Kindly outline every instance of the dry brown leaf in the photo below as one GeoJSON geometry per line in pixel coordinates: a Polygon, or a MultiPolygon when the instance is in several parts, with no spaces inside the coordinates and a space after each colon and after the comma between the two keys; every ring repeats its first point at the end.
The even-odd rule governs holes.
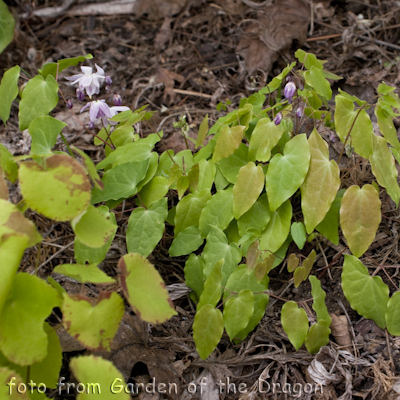
{"type": "Polygon", "coordinates": [[[166,44],[166,43],[170,41],[172,35],[171,26],[172,18],[166,17],[159,31],[156,36],[155,41],[156,46],[160,49],[164,49],[166,44]]]}
{"type": "Polygon", "coordinates": [[[249,74],[253,74],[258,68],[268,73],[272,68],[273,63],[278,59],[278,52],[289,48],[292,44],[293,40],[297,40],[301,43],[306,39],[310,15],[310,9],[308,3],[302,0],[283,0],[270,5],[259,11],[257,19],[249,23],[244,30],[245,34],[241,39],[235,51],[245,59],[246,70],[249,74]]]}
{"type": "Polygon", "coordinates": [[[147,13],[150,20],[158,20],[162,19],[166,17],[172,17],[172,16],[180,13],[186,5],[187,1],[185,0],[162,0],[164,1],[156,0],[138,0],[135,6],[135,14],[139,17],[147,13]]]}
{"type": "Polygon", "coordinates": [[[180,83],[184,82],[185,78],[181,75],[175,72],[159,67],[156,74],[155,79],[155,83],[157,84],[161,83],[164,84],[164,91],[163,100],[167,102],[167,97],[169,97],[169,103],[172,104],[174,100],[175,93],[173,89],[174,89],[175,81],[177,81],[180,83]]]}
{"type": "Polygon", "coordinates": [[[332,335],[333,335],[337,343],[341,346],[351,346],[351,340],[348,325],[347,317],[344,315],[338,316],[335,314],[330,314],[332,319],[331,328],[332,335]]]}

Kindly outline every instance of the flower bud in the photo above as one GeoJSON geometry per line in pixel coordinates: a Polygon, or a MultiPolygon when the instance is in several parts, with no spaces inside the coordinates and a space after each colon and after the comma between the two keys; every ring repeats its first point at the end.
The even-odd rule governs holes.
{"type": "Polygon", "coordinates": [[[118,94],[114,94],[113,99],[113,103],[114,101],[115,106],[121,106],[122,102],[122,99],[120,95],[118,94]]]}
{"type": "Polygon", "coordinates": [[[66,104],[68,109],[72,109],[74,104],[72,98],[70,98],[67,100],[67,104],[66,104]]]}
{"type": "Polygon", "coordinates": [[[94,129],[95,127],[95,123],[92,121],[90,121],[89,124],[89,129],[94,129]]]}
{"type": "Polygon", "coordinates": [[[300,118],[303,116],[303,109],[302,107],[298,107],[296,111],[296,115],[299,119],[300,118]]]}
{"type": "Polygon", "coordinates": [[[281,112],[280,112],[275,116],[274,121],[275,125],[279,125],[281,123],[282,119],[282,117],[283,117],[281,112]]]}
{"type": "Polygon", "coordinates": [[[106,75],[105,78],[105,82],[107,85],[111,85],[112,84],[112,80],[110,76],[106,75]]]}
{"type": "Polygon", "coordinates": [[[105,87],[105,91],[106,93],[110,93],[111,89],[109,85],[106,85],[105,87]]]}
{"type": "Polygon", "coordinates": [[[76,95],[78,100],[80,101],[84,101],[85,98],[85,94],[83,90],[82,90],[78,87],[76,90],[76,95]]]}
{"type": "Polygon", "coordinates": [[[337,139],[335,134],[332,132],[329,137],[329,140],[333,143],[335,143],[337,139]]]}
{"type": "Polygon", "coordinates": [[[285,86],[284,90],[284,94],[285,98],[290,99],[288,100],[292,99],[292,98],[296,91],[296,86],[294,82],[290,81],[285,86]]]}

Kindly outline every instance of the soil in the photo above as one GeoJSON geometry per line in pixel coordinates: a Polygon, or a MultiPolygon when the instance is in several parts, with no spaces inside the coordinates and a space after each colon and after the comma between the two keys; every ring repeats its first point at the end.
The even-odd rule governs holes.
{"type": "MultiPolygon", "coordinates": [[[[100,64],[112,78],[111,92],[105,98],[111,102],[114,92],[122,96],[123,104],[135,109],[147,104],[155,114],[149,122],[141,125],[141,134],[145,135],[163,129],[166,140],[156,149],[161,152],[167,147],[177,152],[187,147],[174,124],[184,112],[191,127],[190,135],[195,138],[198,127],[207,112],[212,122],[224,113],[216,110],[217,103],[229,101],[233,110],[243,97],[248,97],[294,60],[294,52],[300,47],[326,61],[325,69],[343,77],[335,86],[373,103],[376,88],[381,81],[394,86],[400,82],[400,8],[398,2],[383,0],[313,1],[299,0],[266,1],[244,0],[136,0],[115,2],[83,0],[62,1],[46,0],[7,0],[7,4],[17,20],[14,40],[0,56],[1,72],[19,63],[26,74],[34,75],[45,62],[91,53],[94,58],[85,65],[100,64]]],[[[302,392],[298,399],[400,399],[400,341],[353,311],[344,296],[339,282],[346,245],[342,237],[338,246],[322,241],[318,245],[319,254],[313,271],[321,280],[329,312],[342,317],[340,328],[349,335],[350,345],[340,345],[338,335],[316,356],[310,355],[303,346],[297,353],[289,342],[280,322],[281,299],[302,302],[311,322],[316,319],[312,308],[310,283],[306,281],[296,289],[284,263],[270,273],[271,297],[264,319],[243,343],[233,344],[225,333],[215,352],[205,362],[199,358],[191,335],[195,307],[184,284],[183,268],[187,257],[169,258],[168,248],[173,238],[173,228],[167,225],[165,235],[149,258],[161,274],[169,290],[178,314],[165,324],[153,326],[142,322],[132,313],[127,312],[109,353],[95,353],[112,360],[130,383],[148,383],[154,376],[157,382],[178,383],[179,395],[139,393],[137,399],[240,399],[291,398],[297,393],[261,393],[257,383],[259,378],[279,386],[320,382],[325,384],[323,394],[302,392]],[[252,389],[246,394],[216,391],[214,383],[228,379],[237,386],[241,383],[252,389]],[[190,383],[199,384],[204,377],[208,383],[203,394],[189,394],[190,383]]],[[[74,262],[73,246],[69,246],[74,233],[68,223],[57,223],[29,210],[25,215],[34,221],[44,239],[42,248],[34,247],[25,252],[20,271],[31,272],[39,265],[38,275],[46,279],[58,264],[74,262]]],[[[385,196],[384,216],[375,240],[362,260],[372,274],[380,265],[399,266],[398,234],[400,213],[385,196]]],[[[93,144],[93,138],[74,121],[61,101],[51,115],[70,124],[63,132],[67,140],[90,155],[95,163],[101,160],[104,150],[93,144]]],[[[110,276],[117,276],[117,261],[126,251],[124,235],[130,210],[136,206],[133,200],[127,200],[123,207],[115,207],[119,229],[115,240],[101,268],[110,276]]],[[[15,155],[29,154],[30,135],[18,130],[17,107],[15,102],[8,125],[0,124],[0,141],[15,155]]],[[[60,328],[58,332],[63,348],[64,360],[61,375],[68,381],[75,381],[68,368],[69,360],[78,354],[91,353],[60,328]]],[[[68,292],[98,297],[99,289],[93,285],[80,285],[74,280],[56,277],[68,292]]],[[[372,173],[354,160],[345,159],[350,172],[349,184],[362,184],[372,173]]],[[[378,273],[393,292],[399,289],[398,268],[380,268],[378,273]]],[[[63,78],[79,71],[77,67],[60,74],[59,84],[66,98],[75,98],[74,88],[63,78]]],[[[18,187],[12,187],[10,200],[15,203],[21,199],[18,187]]],[[[54,326],[60,323],[61,312],[54,312],[48,321],[54,326]]],[[[52,398],[73,399],[75,395],[53,392],[52,398]]],[[[315,246],[307,243],[300,254],[306,257],[315,246]]],[[[66,150],[61,139],[54,150],[66,150]]],[[[82,105],[75,100],[74,110],[78,113],[82,105]]],[[[294,245],[287,253],[300,252],[294,245]]],[[[81,114],[82,123],[87,123],[87,116],[81,114]]],[[[395,120],[396,128],[400,128],[400,120],[395,120]]]]}

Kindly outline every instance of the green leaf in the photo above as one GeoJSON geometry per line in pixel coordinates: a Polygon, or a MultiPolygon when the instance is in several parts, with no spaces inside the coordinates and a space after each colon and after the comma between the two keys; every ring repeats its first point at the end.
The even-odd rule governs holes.
{"type": "Polygon", "coordinates": [[[86,169],[89,174],[89,175],[96,187],[100,189],[104,189],[104,186],[99,176],[95,166],[93,162],[89,156],[82,150],[79,149],[74,146],[70,147],[81,156],[84,162],[86,169]]]}
{"type": "Polygon", "coordinates": [[[299,263],[299,258],[295,255],[297,254],[291,253],[288,258],[287,269],[289,273],[291,273],[298,267],[299,263]]]}
{"type": "Polygon", "coordinates": [[[261,118],[258,122],[252,133],[250,140],[249,150],[248,157],[249,155],[249,160],[253,161],[258,160],[256,161],[266,162],[270,159],[271,155],[271,151],[278,143],[284,131],[281,124],[277,125],[272,121],[268,118],[261,118]]]}
{"type": "Polygon", "coordinates": [[[151,152],[149,156],[149,166],[146,173],[145,177],[137,184],[137,190],[140,192],[145,185],[154,177],[157,170],[159,158],[157,153],[155,152],[151,152]]]}
{"type": "Polygon", "coordinates": [[[85,211],[89,204],[90,200],[90,183],[82,166],[74,159],[66,155],[57,154],[44,159],[45,167],[33,161],[28,161],[21,164],[19,172],[20,187],[22,195],[28,207],[56,221],[64,221],[71,220],[85,211]]]}
{"type": "Polygon", "coordinates": [[[167,193],[169,189],[168,181],[165,177],[159,176],[151,178],[150,182],[145,185],[142,189],[139,194],[141,200],[146,207],[149,207],[153,202],[158,200],[164,197],[167,193]]]}
{"type": "Polygon", "coordinates": [[[101,292],[94,305],[91,303],[91,299],[83,295],[72,295],[64,294],[64,300],[62,305],[63,321],[64,327],[70,335],[75,337],[83,344],[90,349],[100,351],[110,351],[111,347],[111,343],[117,331],[124,312],[124,303],[121,297],[117,293],[109,292],[101,292]]]}
{"type": "Polygon", "coordinates": [[[254,296],[254,312],[246,328],[236,334],[237,339],[244,340],[248,334],[256,327],[264,315],[268,303],[269,297],[267,293],[265,293],[268,289],[269,280],[267,274],[259,284],[253,270],[250,272],[245,264],[240,264],[230,276],[226,284],[223,298],[224,302],[233,292],[239,293],[243,290],[247,290],[248,289],[252,291],[254,296]]]}
{"type": "Polygon", "coordinates": [[[0,245],[2,245],[3,240],[6,239],[10,235],[24,235],[27,237],[27,241],[26,246],[31,247],[42,241],[42,237],[37,230],[35,225],[28,219],[26,219],[17,206],[5,200],[0,199],[0,245]]]}
{"type": "Polygon", "coordinates": [[[208,304],[204,306],[196,313],[193,325],[193,337],[196,347],[196,349],[203,360],[207,358],[214,350],[218,344],[222,336],[224,327],[222,314],[220,310],[215,309],[212,305],[208,304]]]}
{"type": "Polygon", "coordinates": [[[186,285],[194,291],[196,295],[197,299],[199,299],[203,290],[204,278],[203,274],[203,270],[204,262],[202,258],[194,254],[190,254],[190,255],[185,264],[184,271],[185,277],[185,281],[186,285]]]}
{"type": "Polygon", "coordinates": [[[27,246],[28,237],[25,235],[12,235],[8,234],[1,240],[0,251],[0,258],[2,262],[0,285],[0,317],[4,305],[11,289],[13,281],[15,277],[22,257],[27,246]]]}
{"type": "Polygon", "coordinates": [[[122,257],[118,263],[118,267],[121,271],[120,280],[123,293],[136,315],[146,322],[156,324],[160,324],[177,314],[169,297],[168,292],[160,275],[153,265],[146,259],[138,253],[131,253],[122,257]]]}
{"type": "Polygon", "coordinates": [[[291,139],[286,145],[284,149],[284,154],[277,154],[271,159],[266,176],[266,189],[271,211],[277,210],[289,197],[293,195],[303,182],[307,174],[310,163],[310,148],[305,134],[300,134],[291,139]]]}
{"type": "MultiPolygon", "coordinates": [[[[91,355],[89,356],[84,356],[74,357],[69,364],[71,370],[75,377],[86,389],[77,395],[77,400],[88,400],[93,399],[94,395],[99,400],[130,400],[131,398],[129,394],[123,389],[127,387],[122,375],[111,361],[110,361],[91,355]]],[[[83,386],[79,385],[80,389],[83,386]]]]}
{"type": "Polygon", "coordinates": [[[6,175],[7,179],[14,183],[18,177],[18,166],[14,160],[13,161],[13,156],[10,152],[4,145],[0,143],[0,167],[6,175]]]}
{"type": "Polygon", "coordinates": [[[50,314],[53,307],[60,306],[60,299],[58,293],[49,285],[40,278],[24,273],[19,273],[15,277],[10,291],[1,314],[0,323],[0,349],[5,356],[11,361],[17,364],[23,365],[27,365],[42,361],[46,357],[48,344],[47,335],[43,328],[44,321],[50,314]]]}
{"type": "Polygon", "coordinates": [[[13,16],[8,9],[7,5],[5,4],[3,0],[0,0],[0,53],[12,42],[14,35],[15,20],[13,16]]]}
{"type": "Polygon", "coordinates": [[[247,212],[242,215],[237,221],[240,234],[244,236],[249,228],[253,228],[258,230],[259,232],[263,232],[271,218],[271,212],[270,212],[267,194],[262,194],[258,199],[247,212]]]}
{"type": "Polygon", "coordinates": [[[232,341],[236,336],[239,332],[246,328],[254,312],[254,297],[253,292],[249,289],[240,291],[238,295],[227,300],[224,307],[223,316],[224,325],[230,339],[232,341]]]}
{"type": "Polygon", "coordinates": [[[149,165],[149,159],[144,160],[144,161],[125,163],[112,168],[103,175],[102,182],[104,185],[104,190],[94,188],[92,192],[92,205],[103,201],[116,200],[123,198],[127,198],[137,193],[138,191],[137,185],[145,178],[149,165]]]}
{"type": "Polygon", "coordinates": [[[249,247],[247,251],[246,258],[246,263],[249,269],[251,270],[255,268],[258,263],[259,259],[260,259],[259,242],[257,239],[256,241],[252,243],[249,247]]]}
{"type": "Polygon", "coordinates": [[[311,292],[313,299],[313,308],[317,315],[317,321],[323,320],[327,322],[329,327],[332,321],[325,303],[326,294],[324,290],[322,289],[320,280],[313,276],[309,276],[309,279],[312,286],[312,290],[311,292]]]}
{"type": "Polygon", "coordinates": [[[106,244],[110,238],[117,231],[117,225],[105,217],[102,212],[95,207],[90,205],[83,214],[80,215],[71,221],[71,225],[75,234],[79,241],[89,247],[97,248],[106,244]]]}
{"type": "Polygon", "coordinates": [[[119,147],[115,150],[110,153],[107,157],[97,164],[96,168],[97,170],[104,169],[110,166],[116,167],[118,165],[129,163],[137,163],[142,162],[146,160],[150,157],[152,146],[141,142],[134,142],[132,143],[128,143],[124,145],[119,147]]]}
{"type": "Polygon", "coordinates": [[[73,58],[69,58],[60,60],[56,62],[52,62],[44,64],[40,70],[39,68],[39,74],[45,78],[49,75],[51,75],[55,78],[56,78],[57,72],[57,63],[58,65],[58,73],[59,73],[67,68],[71,66],[74,66],[81,62],[83,62],[88,59],[92,59],[94,57],[90,54],[85,55],[87,56],[80,56],[73,58]]]}
{"type": "Polygon", "coordinates": [[[195,251],[203,244],[204,240],[200,233],[199,226],[191,226],[186,228],[178,234],[172,243],[169,249],[169,253],[171,257],[176,257],[189,254],[195,251]]]}
{"type": "Polygon", "coordinates": [[[225,125],[221,130],[221,132],[217,140],[212,160],[215,163],[222,159],[226,158],[233,154],[239,147],[241,143],[243,136],[244,131],[246,127],[241,125],[238,125],[231,128],[225,125]]]}
{"type": "Polygon", "coordinates": [[[322,221],[316,226],[316,230],[324,236],[329,240],[337,246],[339,242],[339,236],[338,232],[339,224],[339,212],[343,195],[344,195],[345,189],[341,189],[343,190],[339,190],[334,201],[333,201],[331,206],[329,210],[322,221]]]}
{"type": "Polygon", "coordinates": [[[291,235],[294,241],[300,250],[303,249],[305,243],[307,239],[306,231],[303,223],[302,222],[298,222],[298,223],[294,222],[291,226],[291,235]]]}
{"type": "Polygon", "coordinates": [[[264,185],[264,174],[262,169],[260,166],[256,166],[253,162],[249,162],[246,166],[242,167],[239,171],[236,182],[233,188],[233,214],[236,219],[238,219],[252,207],[257,200],[263,189],[264,185]]]}
{"type": "Polygon", "coordinates": [[[164,223],[168,215],[168,209],[167,198],[164,198],[152,203],[148,209],[141,207],[135,209],[131,214],[128,221],[128,226],[126,234],[127,247],[129,253],[138,253],[146,257],[152,252],[157,244],[161,239],[163,235],[165,227],[164,223]]]}
{"type": "Polygon", "coordinates": [[[314,66],[316,68],[321,70],[323,69],[323,65],[326,61],[319,60],[315,55],[311,53],[307,53],[303,50],[302,49],[298,49],[295,53],[295,57],[299,60],[300,63],[303,63],[307,70],[314,66]]]}
{"type": "Polygon", "coordinates": [[[207,278],[216,263],[222,258],[225,260],[222,271],[222,286],[224,286],[228,278],[238,265],[242,257],[241,252],[236,243],[228,244],[227,238],[223,231],[216,227],[211,227],[210,232],[207,237],[207,241],[202,254],[205,264],[203,270],[204,276],[207,278]]]}
{"type": "Polygon", "coordinates": [[[110,277],[97,267],[97,264],[81,265],[83,264],[62,264],[54,267],[53,273],[61,274],[69,277],[82,283],[92,283],[96,284],[107,283],[115,283],[115,280],[110,277]]]}
{"type": "Polygon", "coordinates": [[[379,276],[371,277],[367,269],[358,258],[350,255],[345,255],[345,257],[342,274],[342,280],[341,285],[346,298],[349,302],[352,308],[365,318],[374,320],[378,326],[384,329],[386,324],[385,317],[389,299],[389,289],[379,276]]]}
{"type": "Polygon", "coordinates": [[[57,138],[61,131],[67,124],[49,116],[42,116],[44,117],[39,117],[32,121],[29,126],[29,132],[32,138],[31,151],[32,154],[47,153],[51,153],[51,148],[55,145],[57,138]]]}
{"type": "Polygon", "coordinates": [[[309,325],[307,314],[303,308],[299,308],[296,302],[290,301],[284,303],[281,312],[281,318],[282,326],[285,332],[288,336],[289,340],[296,350],[300,348],[304,342],[308,331],[309,325]]]}
{"type": "MultiPolygon", "coordinates": [[[[109,238],[107,242],[103,246],[96,248],[91,247],[87,246],[81,242],[78,238],[75,238],[74,249],[75,254],[75,258],[78,264],[85,264],[85,262],[92,264],[98,264],[103,261],[111,245],[115,235],[115,230],[109,238]]],[[[114,213],[108,211],[108,207],[104,206],[100,206],[95,209],[102,213],[104,217],[109,218],[113,225],[116,225],[116,221],[114,213]]]]}
{"type": "Polygon", "coordinates": [[[190,181],[189,182],[189,177],[185,175],[182,175],[178,180],[176,185],[177,187],[178,194],[178,198],[179,200],[182,198],[186,191],[189,187],[190,181]]]}
{"type": "Polygon", "coordinates": [[[306,177],[301,187],[301,204],[307,233],[310,234],[314,229],[324,218],[330,209],[340,185],[340,172],[337,163],[333,160],[329,161],[329,150],[328,145],[319,134],[315,128],[308,139],[311,156],[310,167],[306,177]]]}
{"type": "Polygon", "coordinates": [[[216,166],[212,161],[208,161],[204,159],[203,159],[198,162],[199,168],[199,175],[197,185],[197,191],[199,192],[205,189],[207,189],[211,190],[214,180],[216,173],[216,166]]]}
{"type": "Polygon", "coordinates": [[[316,324],[312,325],[306,337],[305,341],[306,347],[310,354],[314,354],[318,352],[321,348],[329,343],[329,336],[331,332],[328,322],[323,320],[319,320],[316,324]]]}
{"type": "Polygon", "coordinates": [[[261,236],[260,241],[260,250],[267,250],[273,253],[277,251],[282,245],[284,243],[290,232],[292,213],[292,206],[289,200],[287,200],[274,212],[272,214],[271,218],[261,236]]]}
{"type": "Polygon", "coordinates": [[[300,286],[301,282],[305,281],[308,277],[311,271],[316,258],[316,253],[313,249],[305,260],[304,259],[303,266],[297,268],[294,272],[294,285],[296,288],[300,286]]]}
{"type": "Polygon", "coordinates": [[[111,133],[110,138],[115,147],[119,147],[125,145],[125,144],[133,142],[134,138],[134,131],[133,127],[129,126],[121,126],[123,127],[118,127],[111,133]]]}
{"type": "Polygon", "coordinates": [[[208,122],[208,114],[206,114],[199,128],[199,130],[196,141],[195,147],[197,148],[202,145],[207,135],[209,129],[208,122]]]}
{"type": "Polygon", "coordinates": [[[200,232],[202,237],[206,237],[210,231],[212,225],[224,230],[227,228],[230,222],[233,218],[233,202],[234,196],[232,188],[227,190],[222,190],[213,195],[209,201],[206,204],[201,213],[199,223],[200,232]]]}
{"type": "MultiPolygon", "coordinates": [[[[5,72],[1,81],[0,86],[0,97],[2,100],[0,104],[0,117],[3,121],[5,125],[10,116],[10,113],[13,100],[17,97],[18,93],[18,82],[20,75],[20,66],[16,65],[5,72]]],[[[2,7],[2,1],[0,1],[0,10],[2,7]]],[[[1,47],[1,38],[0,40],[0,49],[1,47]]],[[[1,16],[1,10],[0,13],[1,16]]]]}
{"type": "Polygon", "coordinates": [[[257,92],[260,94],[268,94],[268,95],[277,89],[281,86],[283,80],[295,66],[297,62],[292,62],[291,64],[284,68],[280,74],[273,78],[271,82],[266,86],[257,92]]]}
{"type": "Polygon", "coordinates": [[[240,169],[248,163],[248,147],[244,144],[240,144],[239,148],[231,155],[228,157],[223,159],[218,162],[218,166],[222,174],[226,179],[229,182],[234,184],[235,183],[240,169]]]}
{"type": "Polygon", "coordinates": [[[199,222],[201,213],[206,204],[211,197],[211,192],[207,189],[195,194],[190,194],[184,197],[178,204],[176,209],[175,222],[175,237],[182,231],[186,228],[190,226],[199,226],[199,222]]]}
{"type": "Polygon", "coordinates": [[[400,313],[400,292],[398,291],[393,294],[388,303],[387,308],[386,315],[386,319],[387,329],[390,334],[396,336],[400,336],[400,321],[399,317],[400,313]]]}
{"type": "Polygon", "coordinates": [[[354,148],[355,152],[367,159],[369,158],[373,151],[373,144],[372,139],[374,135],[373,128],[370,118],[364,109],[360,110],[354,110],[354,106],[353,101],[350,100],[343,95],[338,95],[335,97],[336,107],[334,117],[336,131],[341,141],[345,142],[347,136],[350,132],[351,140],[351,144],[354,148]]]}
{"type": "Polygon", "coordinates": [[[197,313],[204,305],[208,304],[212,305],[212,308],[216,306],[221,298],[222,292],[222,285],[221,287],[222,279],[222,270],[224,263],[224,259],[221,259],[214,265],[209,275],[204,283],[203,290],[201,294],[199,302],[197,305],[197,313]]]}
{"type": "Polygon", "coordinates": [[[379,184],[385,188],[397,207],[399,205],[400,193],[400,189],[398,181],[397,182],[398,172],[393,157],[385,139],[374,135],[373,139],[374,145],[373,153],[370,157],[370,161],[372,172],[375,176],[379,184]]]}
{"type": "Polygon", "coordinates": [[[343,197],[340,210],[340,224],[344,235],[351,251],[356,257],[361,257],[369,247],[372,244],[381,221],[381,202],[379,198],[379,194],[372,185],[367,184],[361,189],[355,185],[348,188],[343,197]]]}
{"type": "MultiPolygon", "coordinates": [[[[0,367],[0,399],[17,400],[30,400],[29,396],[25,393],[21,393],[15,389],[21,385],[21,388],[24,383],[20,375],[13,370],[4,367],[0,367]],[[10,386],[10,382],[16,385],[14,386],[10,386]]],[[[0,10],[2,2],[4,1],[0,0],[0,10]]]]}
{"type": "MultiPolygon", "coordinates": [[[[400,150],[400,143],[397,137],[397,131],[394,125],[392,116],[387,113],[383,107],[381,100],[378,100],[378,104],[375,108],[375,114],[377,118],[377,122],[380,130],[385,138],[395,149],[400,150]]],[[[374,148],[376,145],[374,143],[374,148]]]]}
{"type": "Polygon", "coordinates": [[[332,96],[332,92],[330,84],[324,76],[322,70],[313,65],[309,71],[304,72],[304,77],[307,84],[314,88],[317,94],[323,97],[328,100],[330,100],[332,96]]]}
{"type": "Polygon", "coordinates": [[[53,76],[48,76],[45,80],[39,74],[28,82],[22,93],[19,110],[19,126],[21,131],[27,129],[32,121],[39,117],[44,116],[54,109],[58,102],[58,85],[53,76]]]}
{"type": "Polygon", "coordinates": [[[31,381],[38,384],[40,383],[44,384],[48,388],[56,388],[57,386],[59,375],[62,364],[62,351],[59,338],[56,332],[46,321],[44,324],[44,329],[47,335],[48,346],[47,347],[47,355],[42,361],[26,366],[22,366],[9,362],[0,352],[0,365],[10,368],[17,372],[20,376],[29,377],[31,381]]]}
{"type": "Polygon", "coordinates": [[[390,86],[384,83],[382,83],[378,85],[377,89],[377,93],[385,95],[390,93],[397,89],[395,88],[397,87],[390,86]]]}

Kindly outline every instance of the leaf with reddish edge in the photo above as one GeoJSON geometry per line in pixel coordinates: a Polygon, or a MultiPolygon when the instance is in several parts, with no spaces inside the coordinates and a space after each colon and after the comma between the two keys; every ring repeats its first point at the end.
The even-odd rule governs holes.
{"type": "Polygon", "coordinates": [[[138,317],[147,322],[155,324],[161,324],[176,314],[174,307],[164,283],[159,273],[149,261],[138,253],[129,253],[122,257],[118,263],[118,267],[121,272],[120,279],[120,284],[127,300],[138,317]]]}

